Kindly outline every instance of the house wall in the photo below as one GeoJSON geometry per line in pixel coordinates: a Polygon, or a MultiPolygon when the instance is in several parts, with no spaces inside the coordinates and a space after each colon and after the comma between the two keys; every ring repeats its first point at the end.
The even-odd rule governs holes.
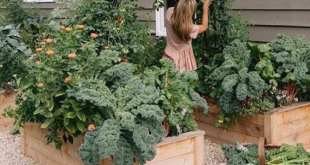
{"type": "MultiPolygon", "coordinates": [[[[310,41],[310,0],[235,0],[233,7],[233,11],[241,11],[241,15],[244,20],[249,21],[252,25],[248,27],[249,32],[251,41],[262,42],[267,42],[271,40],[275,39],[278,33],[282,33],[288,35],[292,37],[299,35],[304,35],[310,41]]],[[[150,28],[154,30],[156,26],[155,19],[155,11],[152,10],[153,1],[149,0],[140,0],[139,5],[144,8],[137,11],[138,19],[141,23],[149,23],[150,28]]],[[[53,8],[57,7],[57,4],[53,3],[40,3],[26,7],[30,8],[35,7],[39,9],[39,14],[43,15],[47,15],[51,12],[53,8]]]]}

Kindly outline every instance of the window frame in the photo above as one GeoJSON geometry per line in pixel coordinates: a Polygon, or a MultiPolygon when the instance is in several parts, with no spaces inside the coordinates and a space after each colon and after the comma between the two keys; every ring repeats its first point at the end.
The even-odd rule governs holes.
{"type": "Polygon", "coordinates": [[[165,23],[165,7],[162,7],[157,10],[156,11],[155,19],[156,27],[156,36],[167,36],[166,32],[165,23]]]}

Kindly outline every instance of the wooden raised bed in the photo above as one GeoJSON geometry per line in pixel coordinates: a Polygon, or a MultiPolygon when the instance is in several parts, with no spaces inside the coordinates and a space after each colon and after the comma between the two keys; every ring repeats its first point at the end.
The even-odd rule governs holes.
{"type": "MultiPolygon", "coordinates": [[[[57,150],[52,144],[47,145],[45,137],[48,132],[45,130],[41,129],[39,124],[30,123],[26,123],[23,128],[21,132],[22,136],[22,153],[31,157],[38,162],[42,164],[55,165],[83,165],[82,161],[78,154],[78,148],[82,143],[83,139],[82,137],[74,139],[74,144],[65,144],[61,150],[57,150]]],[[[204,165],[204,131],[192,131],[194,132],[185,133],[177,137],[172,137],[164,138],[164,140],[156,146],[157,154],[155,158],[151,161],[146,164],[149,165],[204,165]]],[[[112,161],[109,159],[102,160],[101,165],[113,165],[112,161]]]]}
{"type": "Polygon", "coordinates": [[[0,92],[0,132],[7,131],[9,130],[13,127],[14,119],[10,118],[6,118],[1,115],[4,113],[4,108],[11,106],[12,108],[16,108],[16,106],[15,101],[17,92],[14,92],[10,94],[6,94],[5,92],[1,91],[0,92]]]}
{"type": "Polygon", "coordinates": [[[240,119],[238,123],[227,130],[225,129],[215,127],[216,119],[219,109],[216,104],[216,103],[212,101],[208,101],[209,109],[208,115],[204,116],[195,111],[195,117],[200,129],[206,131],[205,137],[213,142],[220,144],[232,144],[238,141],[241,143],[246,142],[250,142],[257,143],[260,137],[266,137],[268,144],[272,144],[279,145],[283,143],[292,144],[303,143],[305,147],[309,149],[310,135],[310,102],[303,102],[297,103],[292,105],[273,109],[272,111],[260,114],[253,116],[247,116],[240,119]]]}

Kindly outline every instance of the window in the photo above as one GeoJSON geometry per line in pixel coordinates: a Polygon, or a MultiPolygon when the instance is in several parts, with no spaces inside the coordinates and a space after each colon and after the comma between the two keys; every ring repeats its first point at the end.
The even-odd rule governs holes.
{"type": "Polygon", "coordinates": [[[164,0],[164,7],[163,7],[158,10],[156,10],[156,36],[166,36],[165,21],[165,13],[168,8],[171,7],[175,6],[176,0],[164,0]]]}
{"type": "Polygon", "coordinates": [[[22,0],[25,2],[55,2],[55,0],[22,0]]]}

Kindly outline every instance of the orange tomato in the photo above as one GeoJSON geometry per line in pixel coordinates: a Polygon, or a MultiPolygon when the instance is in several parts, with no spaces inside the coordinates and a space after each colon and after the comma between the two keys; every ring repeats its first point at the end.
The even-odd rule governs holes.
{"type": "Polygon", "coordinates": [[[68,54],[68,58],[71,59],[75,59],[76,58],[76,54],[72,53],[70,54],[68,54]]]}
{"type": "Polygon", "coordinates": [[[96,128],[94,124],[90,124],[88,127],[88,130],[91,131],[95,129],[96,128]]]}
{"type": "Polygon", "coordinates": [[[37,86],[40,88],[43,88],[44,86],[44,84],[43,83],[39,83],[37,86]]]}
{"type": "Polygon", "coordinates": [[[49,51],[46,51],[46,53],[48,56],[52,56],[54,53],[55,52],[51,50],[47,50],[49,51]]]}
{"type": "Polygon", "coordinates": [[[64,83],[71,83],[72,82],[72,78],[73,77],[69,76],[67,77],[66,77],[64,81],[66,82],[64,83]]]}
{"type": "Polygon", "coordinates": [[[53,41],[53,39],[49,38],[45,40],[47,44],[51,44],[53,41]]]}
{"type": "Polygon", "coordinates": [[[77,29],[79,30],[83,30],[85,26],[83,25],[77,25],[77,29]]]}
{"type": "Polygon", "coordinates": [[[61,24],[60,29],[65,30],[66,27],[62,25],[61,24]]]}
{"type": "Polygon", "coordinates": [[[41,52],[43,49],[44,48],[36,48],[36,52],[41,52]]]}
{"type": "Polygon", "coordinates": [[[98,37],[98,34],[94,33],[91,33],[90,37],[91,35],[91,39],[92,37],[94,39],[98,37]]]}
{"type": "Polygon", "coordinates": [[[34,62],[37,64],[40,64],[42,62],[38,60],[39,61],[34,62]]]}
{"type": "Polygon", "coordinates": [[[110,49],[109,46],[105,46],[104,48],[105,50],[109,50],[110,49]]]}

